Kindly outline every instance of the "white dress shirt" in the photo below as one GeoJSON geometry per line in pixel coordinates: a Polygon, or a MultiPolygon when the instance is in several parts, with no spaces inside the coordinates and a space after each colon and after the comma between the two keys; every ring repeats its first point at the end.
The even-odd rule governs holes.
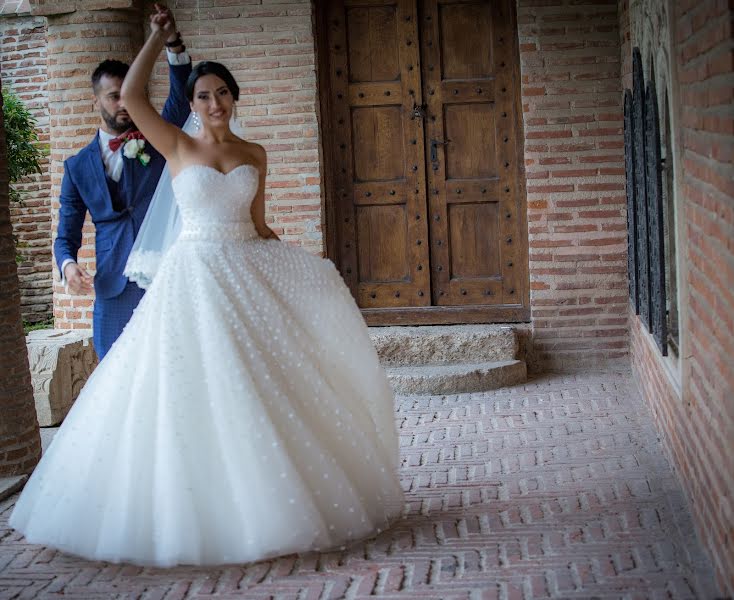
{"type": "Polygon", "coordinates": [[[98,133],[98,138],[102,160],[105,168],[106,173],[110,178],[116,182],[120,181],[123,165],[123,146],[120,146],[116,151],[112,151],[108,143],[117,136],[100,129],[98,133]]]}
{"type": "MultiPolygon", "coordinates": [[[[98,141],[102,159],[107,175],[116,182],[120,180],[124,162],[123,145],[113,152],[109,146],[109,141],[117,136],[106,132],[100,129],[98,132],[98,141]]],[[[175,66],[187,64],[192,62],[187,52],[175,53],[166,49],[169,64],[175,66]]],[[[66,286],[66,282],[64,274],[65,267],[71,263],[76,263],[74,259],[68,258],[62,263],[61,270],[62,283],[66,286]]]]}

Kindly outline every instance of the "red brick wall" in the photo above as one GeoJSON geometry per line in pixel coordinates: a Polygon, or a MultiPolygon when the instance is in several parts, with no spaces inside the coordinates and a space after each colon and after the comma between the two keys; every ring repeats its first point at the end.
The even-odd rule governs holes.
{"type": "MultiPolygon", "coordinates": [[[[677,192],[679,196],[678,217],[684,224],[679,251],[684,268],[678,282],[681,288],[682,366],[679,386],[638,318],[631,315],[631,350],[633,368],[646,398],[655,415],[663,442],[686,490],[701,539],[711,554],[721,587],[734,595],[734,366],[731,359],[734,355],[734,212],[734,117],[730,109],[734,102],[732,26],[734,13],[727,2],[683,0],[669,3],[673,12],[672,57],[678,80],[671,103],[676,107],[678,155],[677,192]]],[[[632,44],[625,46],[624,63],[628,62],[632,44]]],[[[622,19],[627,19],[628,11],[622,10],[622,19]]]]}
{"type": "MultiPolygon", "coordinates": [[[[29,177],[28,181],[16,186],[22,193],[24,201],[22,205],[14,204],[10,207],[14,233],[18,241],[18,253],[22,260],[18,267],[21,298],[21,310],[24,320],[31,322],[45,321],[52,316],[51,220],[49,164],[47,160],[42,163],[43,173],[29,177]]],[[[49,141],[46,70],[46,34],[44,18],[16,14],[16,2],[0,3],[0,61],[3,66],[2,78],[3,86],[17,95],[36,118],[40,142],[47,145],[49,141]]]]}
{"type": "Polygon", "coordinates": [[[585,2],[518,0],[518,15],[527,180],[531,305],[534,339],[534,363],[551,368],[598,364],[626,357],[628,346],[625,201],[620,66],[620,40],[616,0],[590,0],[585,2]]]}

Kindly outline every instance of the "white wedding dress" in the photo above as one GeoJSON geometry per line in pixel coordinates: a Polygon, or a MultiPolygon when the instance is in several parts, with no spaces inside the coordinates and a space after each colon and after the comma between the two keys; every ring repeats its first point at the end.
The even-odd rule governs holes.
{"type": "Polygon", "coordinates": [[[201,164],[184,168],[172,183],[183,220],[182,233],[163,259],[155,279],[122,334],[89,379],[16,504],[9,523],[29,540],[91,559],[159,566],[242,563],[282,554],[338,547],[382,529],[403,511],[403,494],[397,477],[398,444],[391,391],[357,306],[332,263],[281,242],[259,238],[250,217],[250,205],[258,187],[258,173],[253,165],[242,165],[226,174],[201,164]]]}

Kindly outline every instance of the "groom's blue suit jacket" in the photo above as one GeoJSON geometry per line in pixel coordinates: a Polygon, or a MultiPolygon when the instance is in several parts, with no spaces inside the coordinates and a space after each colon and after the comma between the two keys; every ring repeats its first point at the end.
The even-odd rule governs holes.
{"type": "MultiPolygon", "coordinates": [[[[65,162],[61,189],[58,234],[54,244],[55,257],[60,270],[64,261],[69,258],[75,260],[82,241],[82,227],[88,210],[95,226],[96,274],[94,280],[95,294],[101,298],[111,298],[120,294],[128,283],[123,271],[135,238],[141,225],[165,163],[165,158],[146,141],[145,150],[152,158],[146,167],[136,159],[123,158],[122,176],[117,184],[107,179],[97,136],[91,143],[65,162]]],[[[176,66],[169,65],[170,92],[161,115],[165,120],[181,128],[190,113],[189,103],[185,95],[185,84],[192,68],[190,64],[176,66]]]]}

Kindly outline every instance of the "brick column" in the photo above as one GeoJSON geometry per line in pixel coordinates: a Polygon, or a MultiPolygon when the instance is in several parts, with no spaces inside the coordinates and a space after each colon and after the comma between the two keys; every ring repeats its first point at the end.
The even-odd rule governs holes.
{"type": "MultiPolygon", "coordinates": [[[[0,110],[0,362],[3,366],[0,370],[0,477],[30,473],[40,459],[41,449],[39,429],[35,409],[31,380],[20,311],[20,297],[15,252],[10,219],[7,156],[2,111],[0,110]]],[[[2,98],[0,94],[0,108],[2,107],[2,98]]]]}
{"type": "MultiPolygon", "coordinates": [[[[130,62],[144,41],[144,31],[140,6],[136,0],[74,2],[35,0],[31,2],[33,14],[47,17],[48,94],[50,122],[51,204],[52,230],[55,239],[58,220],[59,203],[58,199],[63,172],[63,161],[76,153],[91,141],[99,125],[99,115],[93,106],[93,94],[90,80],[92,72],[100,62],[106,59],[116,59],[130,62]]],[[[56,328],[91,329],[93,296],[82,297],[65,294],[54,262],[55,279],[53,301],[56,328]]],[[[95,266],[93,235],[94,228],[88,217],[84,228],[83,243],[78,256],[80,264],[85,268],[93,271],[95,266]]]]}

